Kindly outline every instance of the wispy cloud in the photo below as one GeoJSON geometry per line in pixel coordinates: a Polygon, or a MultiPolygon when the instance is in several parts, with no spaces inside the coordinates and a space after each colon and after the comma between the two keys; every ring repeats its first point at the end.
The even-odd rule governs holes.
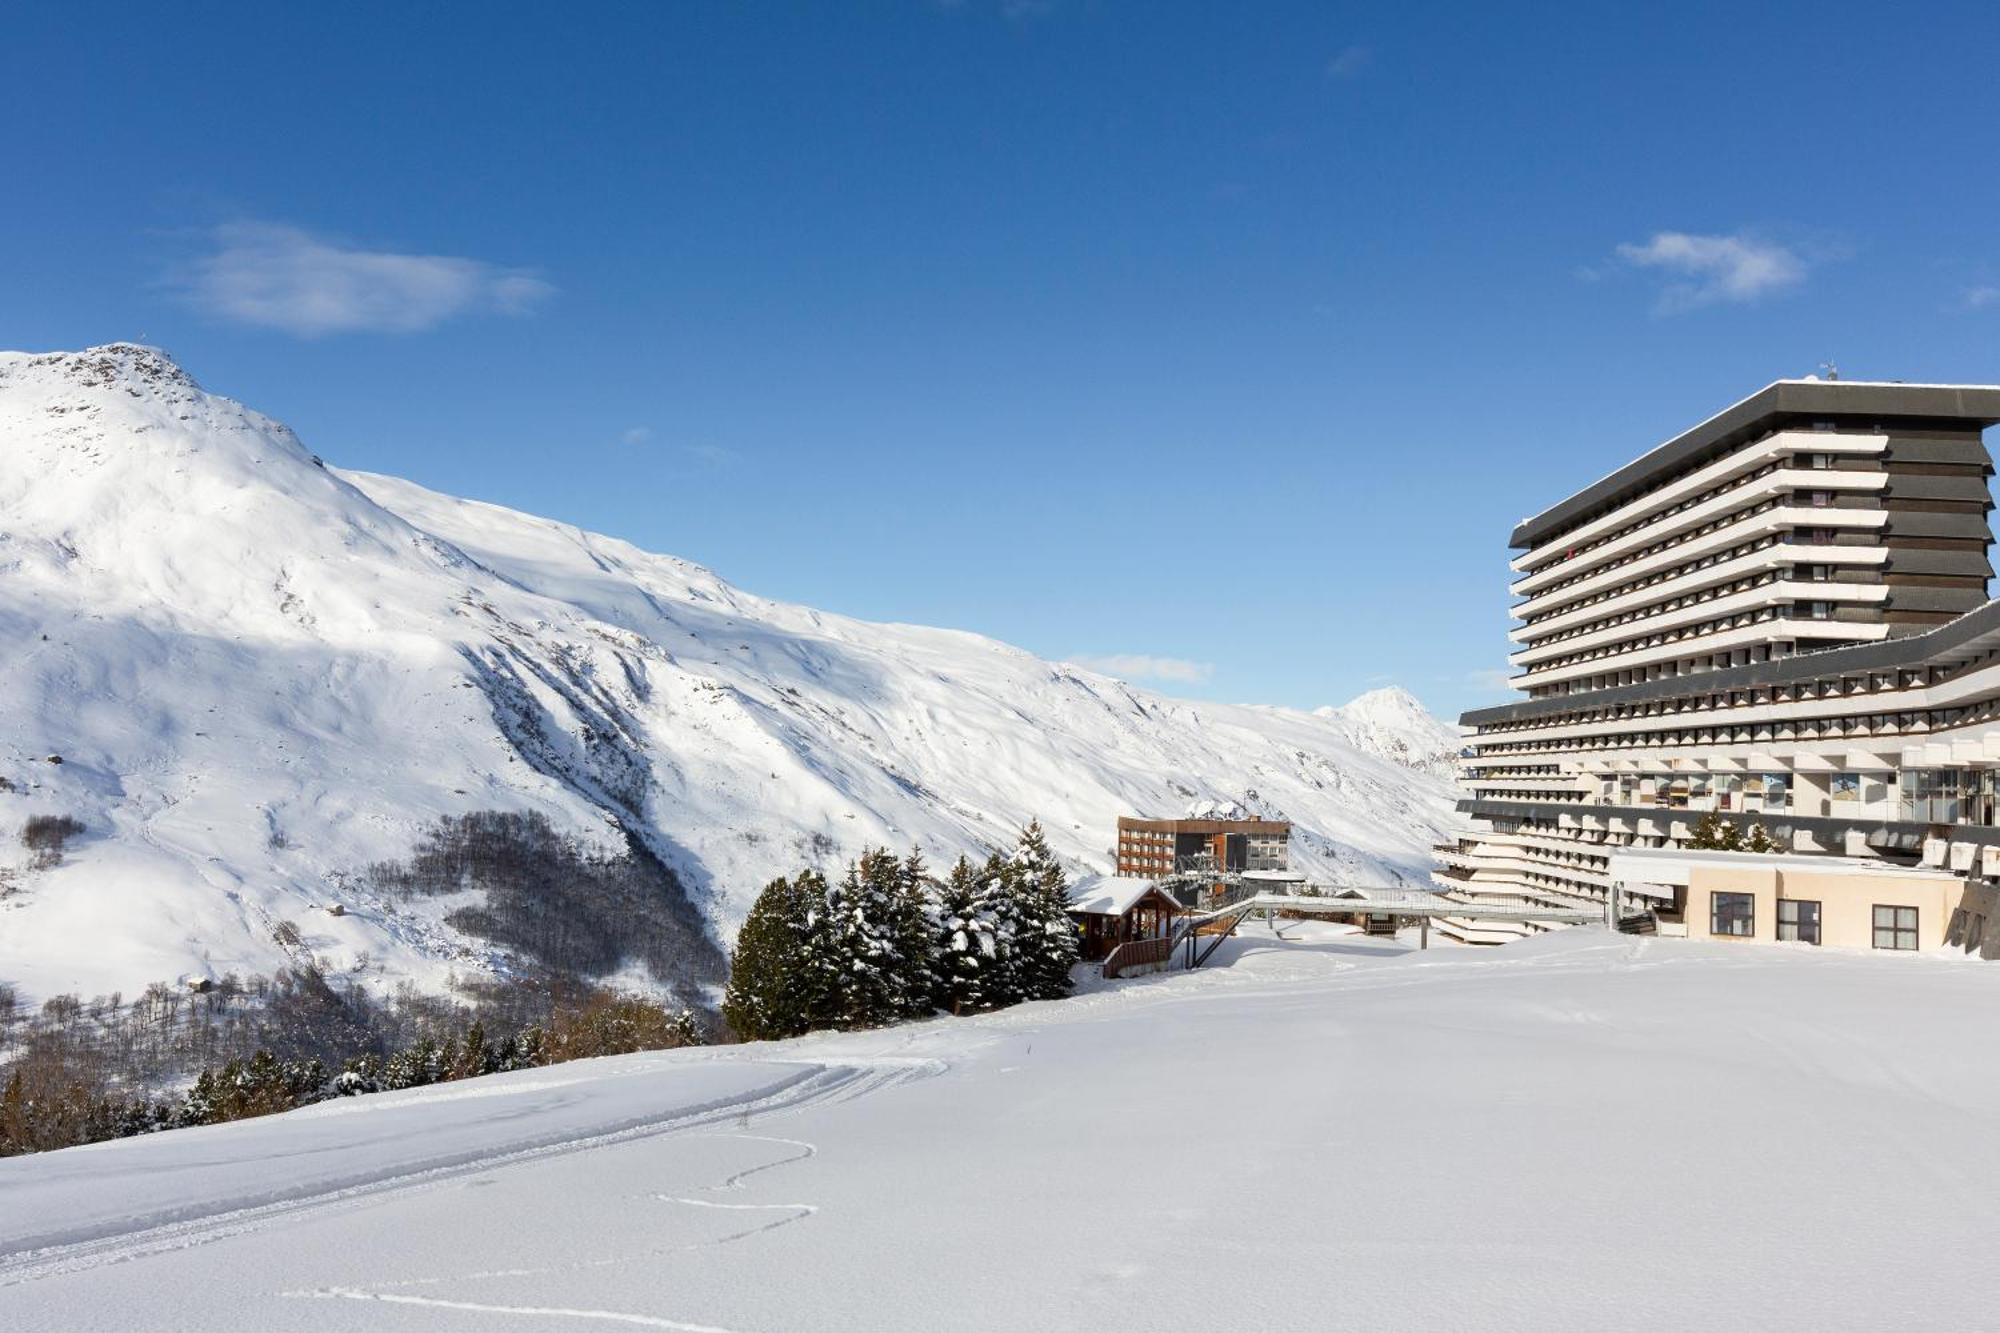
{"type": "Polygon", "coordinates": [[[695,443],[676,446],[675,452],[684,459],[703,468],[716,469],[730,465],[738,461],[739,455],[727,447],[706,443],[695,443]]]}
{"type": "MultiPolygon", "coordinates": [[[[736,464],[742,458],[738,452],[725,446],[705,442],[685,443],[661,441],[653,451],[668,461],[671,470],[683,473],[713,472],[736,464]]],[[[641,424],[626,428],[618,437],[621,443],[632,448],[655,446],[657,432],[650,426],[641,424]]]]}
{"type": "Polygon", "coordinates": [[[1372,61],[1373,53],[1371,47],[1356,44],[1347,46],[1330,58],[1325,67],[1326,78],[1337,80],[1345,80],[1353,78],[1365,70],[1372,61]]]}
{"type": "Polygon", "coordinates": [[[1615,255],[1625,264],[1662,273],[1668,278],[1656,307],[1660,313],[1674,313],[1716,303],[1747,303],[1800,284],[1807,271],[1807,261],[1790,248],[1744,234],[1704,235],[1670,231],[1656,233],[1644,243],[1618,245],[1615,255]]]}
{"type": "Polygon", "coordinates": [[[1512,692],[1512,672],[1506,668],[1480,668],[1466,673],[1464,683],[1472,689],[1487,694],[1504,695],[1512,692]]]}
{"type": "Polygon", "coordinates": [[[308,337],[350,332],[419,332],[461,315],[478,313],[525,314],[550,296],[555,288],[535,274],[468,258],[363,249],[292,226],[260,222],[237,222],[215,228],[209,236],[214,250],[169,279],[194,306],[221,320],[308,337]]]}
{"type": "Polygon", "coordinates": [[[1214,664],[1168,657],[1133,654],[1114,654],[1073,659],[1079,665],[1117,677],[1139,680],[1153,680],[1185,684],[1202,684],[1213,676],[1214,664]]]}
{"type": "Polygon", "coordinates": [[[1984,285],[1968,288],[1963,295],[1963,304],[1970,309],[1982,309],[1994,306],[2000,306],[2000,286],[1984,285]]]}

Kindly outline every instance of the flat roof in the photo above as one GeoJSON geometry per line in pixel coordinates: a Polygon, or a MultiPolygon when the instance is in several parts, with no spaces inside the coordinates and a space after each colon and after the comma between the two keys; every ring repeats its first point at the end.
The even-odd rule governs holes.
{"type": "Polygon", "coordinates": [[[1531,550],[1565,528],[1625,502],[1662,475],[1675,472],[1710,452],[1720,453],[1764,434],[1772,422],[1787,417],[1868,416],[1962,421],[1981,430],[2000,422],[2000,386],[1912,384],[1876,381],[1835,381],[1812,378],[1775,381],[1514,528],[1510,541],[1512,549],[1531,550]]]}
{"type": "Polygon", "coordinates": [[[1291,823],[1287,820],[1250,816],[1230,819],[1211,817],[1155,818],[1139,816],[1119,816],[1118,828],[1157,832],[1164,831],[1195,833],[1257,832],[1288,831],[1291,823]]]}
{"type": "Polygon", "coordinates": [[[1694,850],[1638,849],[1611,853],[1608,874],[1615,883],[1633,880],[1649,883],[1686,886],[1692,870],[1700,868],[1739,868],[1867,877],[1888,877],[1957,881],[1961,875],[1947,870],[1899,865],[1891,862],[1835,855],[1812,855],[1694,850]]]}

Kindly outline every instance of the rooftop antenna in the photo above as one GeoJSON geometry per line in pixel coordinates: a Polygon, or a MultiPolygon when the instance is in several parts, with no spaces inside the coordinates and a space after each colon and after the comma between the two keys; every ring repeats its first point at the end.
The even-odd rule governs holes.
{"type": "Polygon", "coordinates": [[[1820,363],[1819,367],[1829,381],[1839,381],[1839,370],[1836,364],[1830,361],[1820,363]]]}

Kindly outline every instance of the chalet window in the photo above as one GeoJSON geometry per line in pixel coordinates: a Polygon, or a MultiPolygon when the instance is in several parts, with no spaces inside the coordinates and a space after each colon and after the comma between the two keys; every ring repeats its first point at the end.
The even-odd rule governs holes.
{"type": "Polygon", "coordinates": [[[1747,893],[1713,892],[1711,896],[1711,936],[1750,937],[1754,932],[1754,896],[1747,893]]]}
{"type": "Polygon", "coordinates": [[[1820,944],[1820,902],[1815,900],[1800,900],[1780,898],[1777,902],[1777,938],[1782,941],[1793,941],[1815,945],[1820,944]]]}
{"type": "Polygon", "coordinates": [[[1873,948],[1894,950],[1913,950],[1917,949],[1918,909],[1914,907],[1875,905],[1873,909],[1873,948]]]}

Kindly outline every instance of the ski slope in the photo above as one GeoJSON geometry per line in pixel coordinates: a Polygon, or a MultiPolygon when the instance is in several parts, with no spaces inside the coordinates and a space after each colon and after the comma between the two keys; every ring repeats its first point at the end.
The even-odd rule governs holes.
{"type": "Polygon", "coordinates": [[[935,863],[1010,843],[1032,816],[1077,870],[1105,870],[1119,814],[1177,815],[1192,807],[1250,810],[1294,819],[1297,866],[1326,881],[1376,883],[1425,878],[1429,847],[1452,823],[1446,763],[1456,738],[1399,690],[1319,713],[1178,701],[965,632],[859,621],[750,595],[700,567],[567,525],[325,465],[283,424],[209,392],[158,350],[120,343],[79,353],[0,353],[0,640],[0,954],[0,976],[28,995],[134,993],[147,982],[266,971],[307,958],[379,990],[406,979],[431,989],[510,961],[443,922],[456,901],[389,902],[368,889],[366,866],[405,857],[435,819],[489,809],[536,812],[603,853],[622,852],[628,833],[674,870],[716,937],[728,940],[764,882],[808,865],[838,866],[868,846],[921,847],[935,863]],[[36,869],[15,835],[34,814],[72,814],[87,827],[58,866],[36,869]]]}
{"type": "Polygon", "coordinates": [[[1961,960],[1634,938],[1581,928],[1496,949],[1410,948],[1301,923],[1277,941],[1254,926],[1228,945],[1227,967],[1099,986],[1074,999],[880,1032],[616,1058],[311,1108],[279,1117],[0,1162],[0,1325],[12,1329],[576,1329],[610,1326],[761,1333],[783,1330],[1082,1329],[1858,1329],[1987,1326],[1995,1290],[1986,1251],[2000,1214],[1977,1153],[2000,1105],[2000,1068],[1977,1055],[2000,1014],[2000,972],[1961,960]]]}

